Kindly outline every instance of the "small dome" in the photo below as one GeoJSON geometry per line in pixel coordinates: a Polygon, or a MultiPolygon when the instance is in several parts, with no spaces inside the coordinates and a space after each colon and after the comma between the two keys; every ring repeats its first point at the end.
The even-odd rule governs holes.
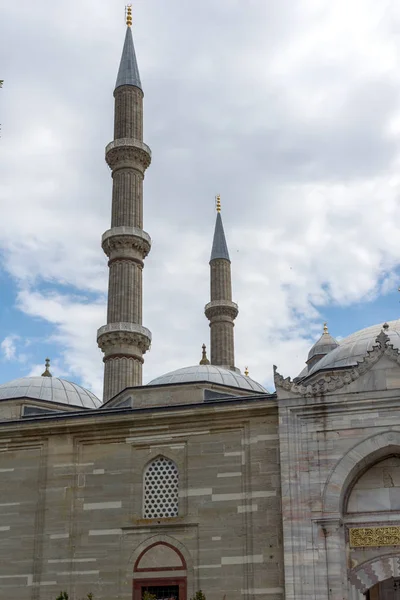
{"type": "Polygon", "coordinates": [[[56,377],[46,376],[36,376],[34,377],[23,377],[0,385],[0,401],[15,398],[22,398],[24,397],[36,400],[43,400],[78,407],[95,409],[101,405],[101,401],[91,392],[76,384],[56,377]]]}
{"type": "Polygon", "coordinates": [[[340,341],[338,346],[326,355],[321,358],[309,371],[309,375],[313,374],[321,370],[328,370],[338,368],[344,368],[356,365],[360,361],[365,357],[368,351],[372,350],[376,343],[376,339],[380,332],[384,329],[385,333],[389,336],[390,342],[396,349],[400,349],[400,319],[390,322],[384,326],[380,324],[366,328],[352,334],[346,338],[340,341]]]}
{"type": "Polygon", "coordinates": [[[170,372],[155,379],[148,383],[148,385],[159,385],[185,383],[203,382],[207,381],[211,383],[219,384],[260,393],[268,393],[266,389],[258,383],[253,380],[249,377],[236,372],[213,365],[196,365],[183,368],[170,372]]]}
{"type": "Polygon", "coordinates": [[[324,325],[324,331],[319,339],[312,347],[309,352],[307,362],[317,356],[325,355],[327,354],[339,346],[339,344],[336,339],[332,337],[329,333],[326,325],[324,325]]]}

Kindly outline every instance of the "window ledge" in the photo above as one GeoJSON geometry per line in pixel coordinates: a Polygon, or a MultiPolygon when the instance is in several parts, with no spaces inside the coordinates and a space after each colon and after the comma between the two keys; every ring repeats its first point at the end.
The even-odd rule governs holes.
{"type": "Polygon", "coordinates": [[[178,526],[190,527],[194,527],[198,526],[198,520],[188,516],[184,517],[173,517],[153,518],[149,519],[143,518],[132,518],[132,525],[123,527],[122,528],[123,531],[136,530],[146,528],[173,528],[178,526]]]}

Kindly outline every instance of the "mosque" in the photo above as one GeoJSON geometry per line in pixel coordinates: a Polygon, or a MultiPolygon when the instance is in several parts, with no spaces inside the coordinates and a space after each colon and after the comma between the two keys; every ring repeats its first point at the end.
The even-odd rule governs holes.
{"type": "Polygon", "coordinates": [[[47,360],[42,377],[26,377],[0,385],[0,600],[54,600],[62,589],[67,591],[71,600],[79,600],[91,592],[96,600],[142,600],[146,591],[157,599],[187,600],[201,589],[208,600],[393,600],[400,598],[400,320],[369,327],[337,343],[326,328],[306,358],[304,370],[292,379],[281,375],[274,366],[275,392],[271,393],[235,366],[234,325],[239,309],[232,299],[231,263],[218,201],[210,261],[210,300],[204,310],[210,325],[210,359],[204,347],[200,364],[181,368],[142,385],[143,358],[151,343],[151,333],[142,323],[142,271],[152,240],[143,228],[143,179],[151,160],[151,150],[143,141],[143,91],[134,48],[129,7],[125,40],[115,87],[114,140],[105,148],[113,182],[111,227],[102,235],[102,247],[108,259],[109,277],[107,323],[97,331],[97,342],[104,355],[104,396],[102,400],[80,386],[53,376],[47,360]]]}

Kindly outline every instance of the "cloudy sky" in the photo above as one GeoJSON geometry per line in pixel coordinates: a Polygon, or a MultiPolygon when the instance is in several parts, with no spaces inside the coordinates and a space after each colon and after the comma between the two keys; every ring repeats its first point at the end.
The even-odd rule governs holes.
{"type": "MultiPolygon", "coordinates": [[[[154,242],[144,270],[144,323],[153,333],[152,349],[145,357],[144,382],[167,371],[200,361],[201,344],[208,341],[209,327],[202,310],[209,297],[208,264],[215,218],[214,195],[221,193],[224,223],[232,260],[234,296],[241,310],[235,328],[237,365],[271,388],[272,364],[293,377],[303,366],[308,350],[327,320],[331,334],[342,338],[356,329],[399,317],[400,209],[399,201],[400,165],[400,2],[385,0],[138,0],[134,5],[134,38],[145,97],[145,141],[153,150],[153,161],[145,180],[145,227],[154,242]]],[[[123,0],[46,0],[10,2],[1,0],[0,44],[2,89],[0,95],[0,383],[25,374],[41,374],[45,356],[51,356],[53,374],[73,380],[102,395],[102,356],[96,345],[96,329],[105,323],[107,266],[100,244],[101,234],[110,227],[111,177],[104,160],[104,147],[113,137],[113,90],[125,33],[123,0]]]]}

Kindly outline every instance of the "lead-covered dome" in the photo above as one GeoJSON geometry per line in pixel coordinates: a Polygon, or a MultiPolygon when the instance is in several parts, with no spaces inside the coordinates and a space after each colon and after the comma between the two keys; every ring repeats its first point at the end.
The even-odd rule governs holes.
{"type": "Polygon", "coordinates": [[[233,387],[258,393],[268,393],[264,387],[249,377],[237,372],[213,365],[207,365],[203,364],[183,368],[170,372],[151,381],[148,385],[158,385],[201,382],[208,382],[233,387]]]}
{"type": "Polygon", "coordinates": [[[326,324],[325,323],[323,333],[317,341],[312,347],[309,352],[307,363],[316,357],[321,357],[327,354],[339,346],[339,344],[336,339],[331,336],[328,331],[326,324]]]}
{"type": "Polygon", "coordinates": [[[363,359],[376,343],[376,338],[382,330],[389,336],[390,342],[396,349],[400,349],[400,319],[383,324],[374,325],[354,333],[339,342],[339,346],[328,353],[316,364],[310,369],[308,375],[311,375],[321,370],[327,370],[350,367],[355,365],[363,359]]]}
{"type": "Polygon", "coordinates": [[[48,376],[36,376],[32,377],[23,377],[0,385],[0,401],[15,398],[28,398],[36,400],[40,400],[84,408],[89,408],[93,409],[101,406],[101,401],[94,394],[82,387],[76,384],[60,378],[48,376]]]}

